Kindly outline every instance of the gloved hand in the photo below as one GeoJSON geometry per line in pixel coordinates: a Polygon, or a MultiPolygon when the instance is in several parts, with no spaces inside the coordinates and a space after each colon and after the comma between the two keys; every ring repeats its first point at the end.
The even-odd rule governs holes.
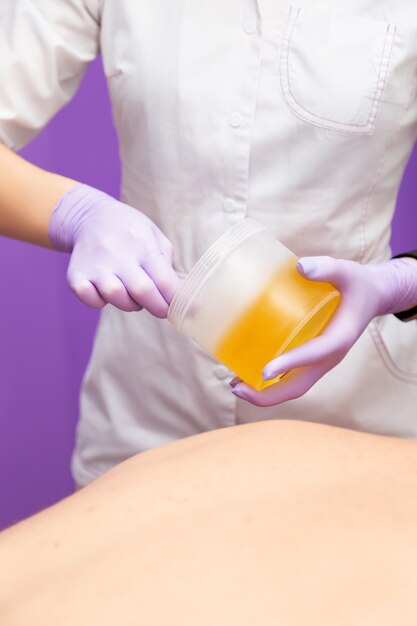
{"type": "Polygon", "coordinates": [[[99,309],[109,302],[123,311],[136,311],[144,308],[159,318],[166,317],[168,306],[179,284],[179,279],[172,266],[173,249],[169,241],[152,221],[139,211],[116,200],[107,194],[86,185],[78,184],[60,198],[50,219],[49,234],[52,245],[59,250],[72,252],[67,275],[68,283],[75,294],[86,304],[99,309]]]}
{"type": "Polygon", "coordinates": [[[260,392],[235,379],[230,383],[234,394],[258,406],[272,406],[303,396],[318,380],[343,359],[374,317],[410,309],[417,304],[417,263],[402,258],[376,264],[363,265],[353,261],[336,259],[328,257],[310,257],[300,259],[297,268],[301,275],[311,280],[330,282],[341,292],[341,301],[331,321],[320,336],[281,355],[264,366],[263,380],[271,380],[281,373],[289,372],[282,380],[260,392]]]}

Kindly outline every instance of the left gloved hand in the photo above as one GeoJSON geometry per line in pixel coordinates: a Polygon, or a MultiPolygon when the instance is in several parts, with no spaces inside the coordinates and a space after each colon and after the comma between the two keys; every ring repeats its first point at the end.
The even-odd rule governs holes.
{"type": "Polygon", "coordinates": [[[300,259],[297,268],[301,275],[310,280],[328,282],[334,285],[341,293],[341,301],[331,321],[320,336],[281,355],[267,364],[263,371],[263,379],[270,380],[284,372],[289,372],[282,380],[262,391],[257,391],[237,379],[231,382],[233,394],[258,406],[270,406],[279,404],[302,396],[323,376],[343,359],[374,317],[410,309],[417,304],[417,263],[403,258],[375,264],[363,265],[353,261],[336,259],[329,257],[308,257],[300,259]]]}

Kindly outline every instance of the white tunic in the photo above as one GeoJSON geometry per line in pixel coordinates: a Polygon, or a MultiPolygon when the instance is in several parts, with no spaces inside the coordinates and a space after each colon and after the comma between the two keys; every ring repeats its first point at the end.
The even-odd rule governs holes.
{"type": "MultiPolygon", "coordinates": [[[[0,9],[0,140],[16,150],[32,137],[74,93],[87,63],[101,50],[120,142],[123,173],[122,198],[154,220],[175,246],[175,269],[184,276],[203,252],[227,227],[248,215],[257,218],[298,255],[326,254],[367,263],[390,258],[390,225],[401,178],[417,133],[416,65],[417,61],[417,2],[413,0],[294,0],[294,4],[281,0],[3,0],[0,9]]],[[[417,436],[417,322],[403,323],[391,315],[375,319],[345,359],[301,399],[263,410],[236,399],[227,387],[232,374],[168,324],[144,312],[130,315],[108,306],[103,313],[83,387],[81,416],[73,467],[76,480],[82,485],[133,453],[201,431],[266,418],[308,419],[369,431],[412,437],[417,436]]]]}

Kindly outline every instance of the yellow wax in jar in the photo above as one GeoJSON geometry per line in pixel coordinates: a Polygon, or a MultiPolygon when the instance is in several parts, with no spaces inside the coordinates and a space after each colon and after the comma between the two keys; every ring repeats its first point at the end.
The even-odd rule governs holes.
{"type": "Polygon", "coordinates": [[[293,348],[319,335],[330,319],[340,300],[340,293],[329,283],[309,281],[301,276],[296,269],[297,258],[291,260],[277,271],[261,293],[242,313],[221,339],[213,353],[215,357],[226,365],[244,381],[258,391],[277,381],[262,381],[262,370],[268,362],[283,352],[293,348]]]}

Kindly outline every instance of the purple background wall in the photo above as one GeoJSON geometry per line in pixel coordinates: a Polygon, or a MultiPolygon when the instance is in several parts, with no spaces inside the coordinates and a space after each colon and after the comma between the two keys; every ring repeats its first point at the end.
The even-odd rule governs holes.
{"type": "MultiPolygon", "coordinates": [[[[98,314],[78,301],[67,287],[65,278],[68,255],[41,249],[23,243],[0,238],[0,338],[0,529],[54,502],[71,492],[73,488],[69,465],[78,411],[78,397],[80,384],[90,351],[98,314]]],[[[107,92],[99,59],[90,66],[76,98],[54,118],[45,130],[21,152],[24,157],[40,166],[92,185],[118,196],[120,173],[117,139],[112,124],[107,92]]]]}
{"type": "MultiPolygon", "coordinates": [[[[98,315],[77,301],[66,286],[65,275],[68,259],[67,255],[39,249],[33,246],[0,238],[0,338],[0,529],[56,501],[71,492],[73,488],[69,465],[78,411],[78,396],[81,379],[88,359],[98,315]]],[[[76,97],[21,154],[40,166],[90,184],[118,196],[120,175],[117,141],[111,121],[111,115],[100,60],[91,65],[76,97]]],[[[402,186],[393,234],[393,246],[396,251],[417,247],[417,153],[410,163],[402,186]]]]}

